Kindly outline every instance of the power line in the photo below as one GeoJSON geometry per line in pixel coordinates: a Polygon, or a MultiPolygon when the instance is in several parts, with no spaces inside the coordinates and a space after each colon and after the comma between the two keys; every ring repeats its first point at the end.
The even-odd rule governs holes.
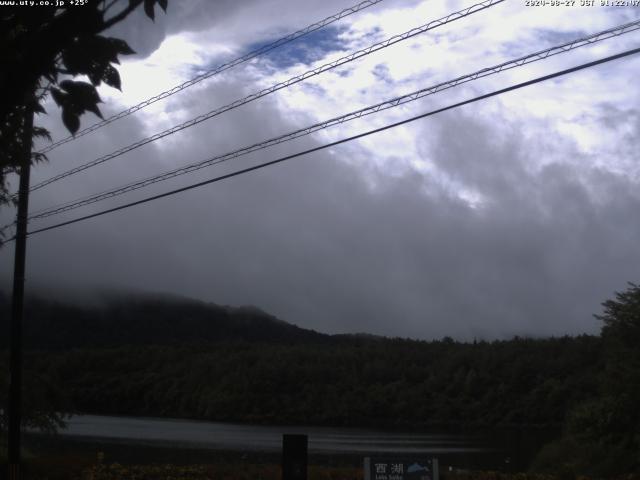
{"type": "Polygon", "coordinates": [[[29,218],[30,220],[44,218],[71,210],[143,188],[147,186],[214,165],[303,136],[374,113],[405,104],[456,86],[468,82],[514,68],[538,61],[588,45],[640,29],[640,20],[629,23],[612,28],[556,46],[533,53],[444,82],[361,109],[255,144],[207,159],[203,161],[182,167],[110,190],[106,191],[35,212],[29,218]]]}
{"type": "Polygon", "coordinates": [[[217,182],[305,155],[329,148],[377,133],[446,111],[535,84],[618,59],[635,54],[640,53],[640,48],[635,48],[621,53],[550,74],[517,84],[435,110],[359,134],[283,157],[258,165],[220,176],[184,187],[99,212],[28,232],[28,236],[104,215],[186,191],[217,182]]]}
{"type": "Polygon", "coordinates": [[[235,101],[227,105],[203,114],[188,121],[146,138],[89,162],[74,168],[36,184],[30,188],[32,192],[47,185],[105,162],[152,142],[192,126],[270,94],[360,58],[430,30],[486,9],[501,3],[506,0],[485,0],[481,2],[405,32],[373,45],[321,66],[235,101]]]}
{"type": "Polygon", "coordinates": [[[183,90],[202,81],[282,46],[331,24],[341,19],[379,3],[384,0],[366,0],[354,6],[345,9],[320,21],[263,46],[235,59],[207,71],[185,82],[103,120],[79,131],[74,135],[70,135],[55,142],[39,151],[42,155],[66,143],[88,134],[113,122],[183,90]]]}

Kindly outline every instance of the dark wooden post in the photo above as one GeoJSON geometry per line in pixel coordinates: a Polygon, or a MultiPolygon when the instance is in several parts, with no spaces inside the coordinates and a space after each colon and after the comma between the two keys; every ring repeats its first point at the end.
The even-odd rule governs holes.
{"type": "Polygon", "coordinates": [[[33,124],[33,109],[30,107],[26,109],[23,138],[25,152],[23,162],[20,168],[20,174],[15,242],[13,287],[10,332],[10,379],[8,412],[9,416],[8,435],[8,458],[9,480],[17,480],[21,478],[20,466],[21,462],[21,423],[22,383],[22,332],[26,252],[27,226],[31,157],[32,134],[33,124]]]}
{"type": "Polygon", "coordinates": [[[308,452],[308,439],[307,435],[299,435],[283,434],[282,459],[282,480],[307,480],[308,452]]]}

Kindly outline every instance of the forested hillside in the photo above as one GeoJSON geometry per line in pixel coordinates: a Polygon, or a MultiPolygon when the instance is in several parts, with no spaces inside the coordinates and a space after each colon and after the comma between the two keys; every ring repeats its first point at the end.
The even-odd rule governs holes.
{"type": "Polygon", "coordinates": [[[178,298],[131,297],[108,300],[99,306],[81,307],[40,300],[30,301],[25,323],[26,343],[30,348],[27,364],[41,384],[28,389],[42,396],[43,384],[58,404],[64,400],[67,410],[88,413],[146,415],[264,423],[292,423],[409,428],[527,425],[561,425],[569,409],[595,392],[601,341],[599,337],[540,339],[515,339],[508,341],[457,343],[450,339],[431,342],[348,335],[326,335],[292,326],[254,308],[235,309],[178,298]]]}
{"type": "MultiPolygon", "coordinates": [[[[24,334],[25,349],[56,350],[77,347],[109,347],[125,345],[172,345],[188,343],[243,341],[285,342],[292,341],[323,341],[327,336],[286,323],[254,307],[226,307],[176,296],[148,295],[112,295],[101,297],[83,306],[38,298],[28,298],[25,309],[24,334]]],[[[0,293],[0,313],[8,320],[9,304],[7,296],[0,293]]],[[[8,335],[0,335],[0,348],[8,346],[8,335]]],[[[8,322],[2,324],[3,333],[8,327],[8,322]]]]}
{"type": "Polygon", "coordinates": [[[69,394],[73,409],[84,412],[197,418],[201,419],[286,424],[292,423],[419,428],[435,426],[560,425],[569,409],[595,390],[595,372],[599,339],[591,337],[577,339],[525,340],[472,344],[445,342],[426,343],[402,340],[341,340],[333,344],[294,343],[287,345],[256,343],[213,344],[196,346],[134,346],[106,349],[88,349],[46,354],[35,362],[45,361],[69,394]]]}

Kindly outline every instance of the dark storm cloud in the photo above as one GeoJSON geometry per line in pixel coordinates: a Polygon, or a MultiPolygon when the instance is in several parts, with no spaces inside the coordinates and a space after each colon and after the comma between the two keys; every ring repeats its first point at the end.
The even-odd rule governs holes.
{"type": "MultiPolygon", "coordinates": [[[[423,158],[434,162],[431,171],[392,176],[379,169],[341,160],[362,155],[355,144],[320,153],[151,204],[32,237],[29,248],[29,277],[34,284],[79,286],[98,285],[173,292],[225,304],[253,304],[296,324],[326,332],[366,332],[427,338],[451,335],[462,339],[595,332],[598,327],[590,315],[599,311],[599,303],[636,276],[640,262],[635,241],[640,233],[640,224],[629,221],[640,206],[637,185],[630,178],[592,167],[580,168],[554,160],[539,166],[539,156],[553,147],[569,156],[580,152],[552,132],[545,141],[534,142],[521,135],[522,124],[492,126],[458,111],[415,125],[423,158]],[[482,201],[474,208],[438,180],[442,176],[479,195],[482,201]]],[[[238,112],[224,121],[207,123],[128,159],[68,184],[70,189],[106,175],[121,179],[136,172],[135,160],[147,166],[200,159],[208,152],[232,149],[248,138],[265,138],[294,128],[271,100],[238,112]]],[[[76,155],[80,158],[114,137],[121,143],[126,129],[115,131],[103,128],[96,143],[86,143],[76,155]]],[[[279,147],[274,154],[265,152],[239,164],[245,165],[318,144],[308,138],[292,147],[279,147]]],[[[232,79],[209,87],[224,96],[243,94],[232,79]]],[[[158,189],[215,176],[214,169],[158,189]]],[[[7,251],[3,252],[3,269],[8,277],[7,251]]],[[[198,98],[194,93],[184,105],[198,98]]]]}
{"type": "MultiPolygon", "coordinates": [[[[99,286],[175,293],[224,304],[253,304],[292,323],[326,332],[366,332],[424,338],[451,336],[465,339],[595,332],[598,326],[590,314],[599,312],[599,303],[638,278],[640,222],[635,222],[640,201],[637,176],[615,166],[633,164],[637,157],[640,123],[637,111],[611,102],[595,105],[587,114],[620,142],[613,142],[606,168],[593,166],[588,154],[552,128],[550,119],[530,117],[526,125],[495,112],[488,118],[470,113],[482,108],[447,113],[411,126],[411,135],[427,168],[419,173],[406,165],[416,160],[412,149],[383,153],[403,165],[403,169],[372,162],[373,153],[357,144],[350,144],[139,207],[31,237],[28,252],[28,289],[75,291],[99,286]],[[545,132],[544,136],[526,135],[530,131],[545,132]]],[[[137,179],[298,128],[299,119],[269,97],[147,146],[33,195],[31,211],[137,179]]],[[[35,182],[164,129],[163,122],[176,123],[178,115],[190,116],[254,92],[258,71],[234,72],[171,99],[165,111],[171,118],[142,112],[51,152],[51,163],[34,169],[35,182]]],[[[255,20],[278,8],[279,2],[216,2],[209,10],[195,1],[169,17],[159,15],[154,25],[140,13],[121,32],[141,54],[151,53],[168,33],[212,26],[221,43],[238,39],[237,23],[250,7],[259,10],[246,25],[261,41],[272,37],[276,30],[255,20]]],[[[306,138],[214,169],[208,169],[134,194],[125,200],[141,198],[284,154],[318,145],[319,139],[306,138]]],[[[38,122],[51,128],[54,139],[65,136],[56,107],[38,122]]],[[[10,278],[12,247],[0,251],[2,277],[10,278]]],[[[53,219],[57,221],[125,202],[124,198],[53,219]]],[[[313,13],[318,19],[345,6],[330,1],[313,13]]],[[[311,12],[298,22],[295,12],[285,10],[286,24],[306,25],[311,12]]],[[[102,106],[105,115],[119,111],[115,103],[102,106]]],[[[388,78],[383,61],[375,73],[388,78]]],[[[9,210],[2,211],[0,219],[11,219],[9,210]]]]}

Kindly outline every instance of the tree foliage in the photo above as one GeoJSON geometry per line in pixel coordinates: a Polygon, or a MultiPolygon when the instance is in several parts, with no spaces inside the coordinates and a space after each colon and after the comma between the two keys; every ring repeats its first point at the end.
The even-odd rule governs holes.
{"type": "MultiPolygon", "coordinates": [[[[25,368],[22,409],[24,426],[46,432],[55,432],[65,425],[66,412],[70,410],[69,399],[54,370],[45,365],[39,365],[37,369],[33,366],[33,362],[30,358],[25,368]]],[[[8,371],[5,367],[8,363],[7,358],[1,358],[0,363],[3,367],[0,371],[0,432],[8,429],[8,412],[6,408],[9,389],[8,371]]]]}
{"type": "Polygon", "coordinates": [[[75,410],[86,413],[178,417],[220,421],[233,421],[269,424],[306,424],[413,429],[496,427],[556,427],[562,424],[567,412],[582,400],[585,393],[593,389],[598,339],[593,337],[538,340],[517,340],[472,344],[383,339],[377,340],[343,337],[324,343],[269,343],[259,342],[203,343],[195,345],[134,345],[106,348],[87,348],[46,353],[41,360],[53,367],[66,387],[75,410]]]}
{"type": "Polygon", "coordinates": [[[54,302],[30,302],[24,334],[33,351],[27,356],[34,370],[44,372],[50,380],[41,384],[64,386],[66,411],[88,413],[173,417],[272,424],[307,424],[414,429],[451,428],[564,427],[564,437],[546,448],[538,459],[537,469],[560,473],[605,476],[638,471],[638,406],[640,402],[640,353],[635,338],[640,325],[638,310],[640,289],[632,283],[629,289],[604,303],[602,335],[539,339],[516,338],[506,341],[459,343],[450,338],[430,342],[354,335],[326,335],[289,325],[256,309],[223,307],[182,299],[135,296],[88,307],[74,307],[54,302]]]}
{"type": "Polygon", "coordinates": [[[515,339],[508,341],[460,343],[451,339],[429,342],[361,336],[326,335],[294,327],[255,309],[222,307],[183,299],[137,297],[106,301],[101,306],[75,307],[54,302],[29,302],[24,341],[34,352],[34,362],[50,368],[62,384],[75,411],[90,413],[164,416],[262,423],[310,423],[349,426],[381,426],[401,428],[524,426],[560,426],[569,410],[595,392],[601,339],[594,337],[543,339],[515,339]]]}
{"type": "Polygon", "coordinates": [[[602,366],[598,369],[596,394],[587,397],[570,411],[567,417],[564,437],[542,454],[544,461],[550,465],[561,466],[567,471],[598,476],[608,476],[640,471],[640,380],[640,286],[630,282],[627,290],[615,293],[615,298],[603,302],[603,314],[594,316],[603,322],[601,333],[602,339],[602,366]]]}
{"type": "MultiPolygon", "coordinates": [[[[167,0],[118,0],[112,1],[90,1],[82,5],[50,6],[38,8],[26,8],[22,6],[4,6],[0,11],[0,57],[2,61],[0,72],[0,205],[9,201],[7,174],[17,172],[25,157],[25,152],[32,151],[33,137],[50,138],[48,130],[35,126],[29,136],[25,131],[26,116],[31,112],[46,113],[42,104],[49,94],[60,108],[63,123],[72,134],[80,129],[80,118],[86,111],[102,117],[99,107],[101,101],[96,88],[103,83],[115,88],[121,89],[121,79],[114,65],[119,63],[119,56],[135,53],[124,40],[101,35],[109,28],[122,21],[142,4],[146,14],[153,20],[156,5],[166,11],[167,0]],[[85,75],[90,82],[74,79],[85,75]]],[[[45,160],[45,155],[32,152],[31,162],[45,160]]]]}
{"type": "Polygon", "coordinates": [[[603,322],[602,335],[610,342],[612,347],[637,350],[637,346],[640,345],[640,286],[634,283],[630,282],[627,290],[615,293],[615,299],[609,299],[602,304],[604,311],[602,315],[594,315],[603,322]]]}
{"type": "Polygon", "coordinates": [[[603,322],[602,332],[604,355],[604,365],[599,384],[599,396],[591,402],[590,408],[578,415],[573,429],[576,433],[622,449],[638,452],[636,460],[638,469],[640,466],[640,382],[640,286],[630,282],[628,289],[622,292],[616,292],[615,299],[609,299],[602,304],[604,313],[595,317],[603,322]]]}
{"type": "MultiPolygon", "coordinates": [[[[8,174],[17,173],[27,157],[31,162],[45,160],[45,156],[32,150],[34,137],[50,138],[48,130],[37,126],[30,128],[32,113],[46,113],[43,104],[49,94],[60,108],[63,123],[72,134],[80,128],[80,118],[86,111],[102,117],[98,104],[102,102],[96,89],[101,83],[121,89],[120,75],[114,65],[119,63],[119,56],[135,53],[124,40],[103,36],[102,33],[123,20],[142,4],[146,14],[153,20],[156,4],[166,11],[167,0],[125,0],[121,1],[89,1],[82,5],[51,6],[32,8],[22,5],[0,7],[0,57],[2,61],[0,72],[0,206],[11,201],[7,180],[8,174]],[[75,79],[86,75],[90,82],[75,79]]],[[[26,425],[52,431],[62,423],[60,396],[55,382],[48,382],[46,376],[26,375],[26,379],[35,383],[24,388],[37,393],[24,405],[26,425]]],[[[6,392],[8,377],[0,371],[0,397],[6,392]]],[[[7,412],[0,404],[0,427],[4,426],[7,412]]]]}

